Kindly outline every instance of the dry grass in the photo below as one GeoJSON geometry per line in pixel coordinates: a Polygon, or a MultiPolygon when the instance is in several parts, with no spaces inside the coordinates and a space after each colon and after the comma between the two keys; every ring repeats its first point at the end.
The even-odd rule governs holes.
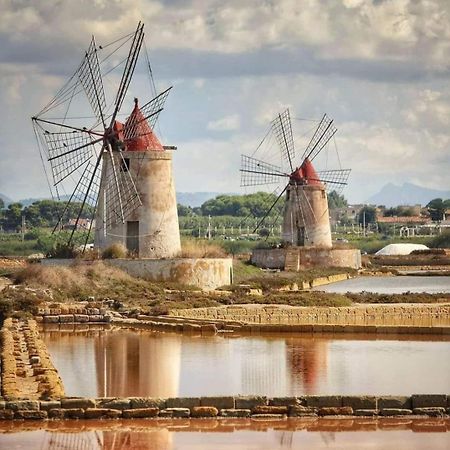
{"type": "Polygon", "coordinates": [[[102,258],[105,259],[114,259],[125,258],[128,256],[128,252],[126,248],[123,244],[119,243],[115,243],[103,250],[102,254],[102,258]]]}
{"type": "Polygon", "coordinates": [[[196,239],[197,240],[189,239],[182,239],[182,249],[179,257],[186,258],[222,258],[227,257],[227,255],[223,248],[217,244],[211,243],[209,241],[196,239]]]}

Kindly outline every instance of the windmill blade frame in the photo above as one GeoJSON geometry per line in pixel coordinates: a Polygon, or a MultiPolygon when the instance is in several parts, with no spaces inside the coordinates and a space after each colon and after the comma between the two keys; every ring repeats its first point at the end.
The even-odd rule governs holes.
{"type": "Polygon", "coordinates": [[[259,229],[266,219],[270,214],[273,209],[282,196],[286,191],[289,185],[289,182],[280,193],[267,211],[266,213],[258,223],[253,231],[254,234],[258,229],[259,229]]]}
{"type": "Polygon", "coordinates": [[[289,174],[283,172],[281,167],[268,163],[246,155],[241,155],[241,187],[250,186],[255,186],[269,184],[280,184],[280,177],[285,178],[289,178],[289,174]]]}
{"type": "Polygon", "coordinates": [[[327,116],[327,114],[324,114],[309,143],[306,149],[301,158],[303,164],[307,159],[312,162],[325,146],[334,135],[337,131],[337,129],[334,125],[334,121],[327,116]]]}
{"type": "Polygon", "coordinates": [[[275,136],[283,157],[287,162],[291,171],[294,171],[293,162],[295,155],[294,139],[293,136],[292,127],[289,109],[287,109],[282,113],[278,114],[278,116],[272,121],[271,126],[272,131],[275,136]]]}
{"type": "Polygon", "coordinates": [[[106,128],[104,113],[106,109],[106,101],[99,61],[97,53],[97,49],[94,36],[93,36],[89,47],[85,54],[85,56],[77,72],[78,78],[85,92],[92,109],[98,120],[102,123],[104,128],[106,128]]]}
{"type": "Polygon", "coordinates": [[[144,30],[143,32],[144,24],[139,22],[132,41],[123,73],[115,101],[115,108],[111,117],[110,128],[112,128],[114,124],[117,115],[120,110],[133,75],[144,37],[144,30]]]}
{"type": "Polygon", "coordinates": [[[334,189],[337,193],[341,193],[344,187],[348,184],[347,182],[351,172],[351,169],[338,169],[336,170],[330,170],[318,171],[317,174],[319,178],[318,180],[326,185],[326,191],[329,192],[334,189]]]}

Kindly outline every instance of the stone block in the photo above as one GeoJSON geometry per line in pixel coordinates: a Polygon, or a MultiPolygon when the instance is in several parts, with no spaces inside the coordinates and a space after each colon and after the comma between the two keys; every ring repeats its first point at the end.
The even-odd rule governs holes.
{"type": "Polygon", "coordinates": [[[225,396],[223,397],[201,397],[200,400],[200,406],[211,406],[215,407],[220,410],[225,409],[234,409],[235,405],[235,402],[234,397],[230,396],[225,396]]]}
{"type": "Polygon", "coordinates": [[[73,419],[82,419],[85,417],[85,413],[84,409],[80,408],[72,408],[70,409],[63,409],[64,412],[63,415],[64,418],[73,419]]]}
{"type": "Polygon", "coordinates": [[[64,419],[66,410],[59,408],[53,408],[48,411],[48,417],[52,419],[64,419]]]}
{"type": "Polygon", "coordinates": [[[353,408],[349,406],[345,406],[341,407],[325,407],[319,408],[318,415],[321,416],[334,416],[349,415],[353,415],[353,408]]]}
{"type": "Polygon", "coordinates": [[[46,315],[44,316],[43,317],[43,322],[46,323],[59,323],[59,316],[57,315],[46,315]]]}
{"type": "Polygon", "coordinates": [[[255,414],[287,414],[288,412],[288,406],[268,406],[264,405],[262,406],[257,406],[252,409],[252,413],[255,414]]]}
{"type": "Polygon", "coordinates": [[[251,409],[221,409],[220,412],[220,416],[225,417],[241,417],[239,418],[246,417],[250,417],[251,413],[251,409]]]}
{"type": "Polygon", "coordinates": [[[74,322],[79,323],[84,323],[89,322],[89,316],[84,314],[74,314],[74,322]]]}
{"type": "Polygon", "coordinates": [[[412,404],[411,397],[405,396],[383,396],[377,398],[377,405],[378,409],[390,408],[401,409],[412,409],[412,404]]]}
{"type": "Polygon", "coordinates": [[[147,418],[154,417],[158,416],[159,410],[158,408],[137,408],[135,409],[128,409],[123,411],[123,418],[147,418]]]}
{"type": "Polygon", "coordinates": [[[317,408],[313,407],[307,407],[299,405],[289,406],[289,416],[292,417],[300,417],[317,416],[317,408]]]}
{"type": "Polygon", "coordinates": [[[61,399],[61,408],[66,409],[76,409],[81,408],[85,409],[90,408],[95,408],[96,404],[95,400],[87,398],[65,398],[61,399]]]}
{"type": "Polygon", "coordinates": [[[198,397],[180,397],[178,398],[167,398],[166,403],[167,409],[180,408],[187,408],[192,409],[193,407],[200,406],[200,398],[198,397]]]}
{"type": "Polygon", "coordinates": [[[48,411],[52,409],[56,409],[61,408],[61,402],[59,401],[54,400],[51,400],[47,401],[40,401],[40,410],[48,411]]]}
{"type": "Polygon", "coordinates": [[[287,406],[300,405],[301,403],[301,399],[296,397],[277,397],[273,398],[268,399],[268,405],[271,406],[287,406]]]}
{"type": "Polygon", "coordinates": [[[447,395],[443,394],[417,394],[411,396],[412,404],[413,409],[417,408],[436,407],[447,407],[447,395]]]}
{"type": "Polygon", "coordinates": [[[170,414],[170,417],[177,418],[189,418],[190,416],[190,409],[188,408],[180,408],[175,407],[171,408],[166,408],[165,410],[161,411],[160,415],[161,417],[161,413],[168,414],[170,414]]]}
{"type": "Polygon", "coordinates": [[[357,416],[373,417],[378,415],[378,410],[376,409],[358,409],[354,411],[354,415],[357,416]]]}
{"type": "Polygon", "coordinates": [[[342,406],[348,406],[353,408],[353,410],[362,409],[377,409],[377,398],[374,396],[342,396],[342,406]]]}
{"type": "Polygon", "coordinates": [[[12,420],[14,416],[14,412],[11,410],[0,410],[0,420],[12,420]]]}
{"type": "Polygon", "coordinates": [[[419,408],[414,408],[412,412],[416,415],[426,415],[430,417],[443,417],[446,413],[446,408],[442,407],[423,407],[419,408]]]}
{"type": "Polygon", "coordinates": [[[129,409],[132,407],[130,406],[131,402],[130,399],[126,398],[97,398],[96,401],[96,405],[98,408],[102,408],[120,410],[124,410],[129,409]]]}
{"type": "Polygon", "coordinates": [[[173,416],[173,411],[165,409],[159,411],[159,417],[164,418],[172,418],[173,416]]]}
{"type": "Polygon", "coordinates": [[[193,407],[191,411],[191,417],[216,417],[218,414],[218,410],[216,407],[212,406],[196,406],[198,407],[193,407]]]}
{"type": "Polygon", "coordinates": [[[263,420],[280,419],[284,419],[288,416],[281,414],[252,414],[251,418],[254,419],[259,420],[257,419],[263,420]]]}
{"type": "Polygon", "coordinates": [[[6,402],[6,406],[5,404],[6,409],[9,409],[13,411],[24,410],[39,410],[39,401],[31,400],[18,400],[14,401],[10,401],[6,402]]]}
{"type": "Polygon", "coordinates": [[[153,408],[157,408],[161,410],[166,408],[166,400],[161,398],[139,397],[132,397],[128,400],[130,400],[130,408],[132,409],[153,408]]]}
{"type": "Polygon", "coordinates": [[[239,397],[235,397],[235,405],[236,409],[252,409],[256,407],[257,406],[262,406],[267,405],[267,397],[263,396],[237,396],[239,397]]]}
{"type": "Polygon", "coordinates": [[[96,322],[96,323],[100,322],[104,322],[104,316],[102,315],[89,315],[89,322],[96,322]]]}
{"type": "Polygon", "coordinates": [[[74,315],[72,314],[64,314],[59,316],[59,322],[62,323],[73,323],[74,321],[74,315]]]}
{"type": "Polygon", "coordinates": [[[384,408],[380,410],[380,415],[385,416],[400,416],[409,415],[413,414],[411,409],[401,408],[384,408]]]}
{"type": "Polygon", "coordinates": [[[1,402],[0,400],[0,410],[4,410],[6,406],[6,402],[2,400],[1,402]]]}
{"type": "Polygon", "coordinates": [[[122,411],[117,409],[103,408],[87,408],[85,411],[85,416],[83,416],[87,419],[113,419],[120,418],[122,415],[122,411]]]}
{"type": "Polygon", "coordinates": [[[35,420],[43,420],[47,418],[47,411],[25,410],[19,410],[14,412],[14,419],[35,420]]]}
{"type": "Polygon", "coordinates": [[[342,407],[342,396],[306,396],[305,398],[306,402],[306,406],[319,408],[326,407],[342,407]]]}

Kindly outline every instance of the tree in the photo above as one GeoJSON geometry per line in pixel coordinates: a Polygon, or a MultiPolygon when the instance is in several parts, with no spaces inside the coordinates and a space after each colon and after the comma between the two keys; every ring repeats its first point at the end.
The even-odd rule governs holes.
{"type": "Polygon", "coordinates": [[[433,221],[440,221],[444,219],[445,211],[450,208],[450,199],[448,199],[444,200],[440,198],[436,198],[432,200],[426,205],[426,206],[428,210],[433,221]]]}
{"type": "Polygon", "coordinates": [[[184,217],[185,216],[191,216],[195,215],[193,210],[190,206],[186,206],[181,204],[177,204],[178,216],[184,217]]]}
{"type": "Polygon", "coordinates": [[[18,229],[21,225],[22,209],[22,203],[11,203],[8,207],[4,212],[2,222],[3,227],[5,230],[14,231],[18,229]]]}
{"type": "Polygon", "coordinates": [[[334,190],[329,193],[328,198],[328,205],[330,210],[341,208],[348,206],[348,203],[344,196],[339,194],[335,191],[334,190]]]}
{"type": "Polygon", "coordinates": [[[372,223],[376,222],[376,210],[374,207],[370,206],[365,206],[360,210],[358,220],[360,224],[365,224],[372,223]]]}
{"type": "Polygon", "coordinates": [[[0,197],[0,210],[4,209],[5,205],[5,204],[4,200],[0,197]]]}

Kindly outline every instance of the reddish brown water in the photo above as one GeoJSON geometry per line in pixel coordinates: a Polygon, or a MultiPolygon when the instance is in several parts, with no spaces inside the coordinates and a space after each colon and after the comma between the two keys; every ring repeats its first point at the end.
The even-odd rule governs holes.
{"type": "Polygon", "coordinates": [[[149,450],[256,449],[341,449],[346,450],[367,448],[374,449],[416,450],[423,449],[443,450],[449,448],[450,440],[450,421],[437,419],[424,420],[420,419],[410,420],[406,419],[362,420],[295,419],[267,422],[258,422],[244,419],[236,420],[226,420],[130,421],[85,421],[34,423],[14,423],[0,422],[0,449],[33,450],[120,450],[124,449],[137,450],[149,450]]]}
{"type": "Polygon", "coordinates": [[[85,332],[44,332],[43,336],[54,362],[62,377],[67,395],[78,396],[151,396],[160,397],[216,395],[259,394],[273,396],[312,394],[387,394],[410,395],[414,393],[450,393],[450,341],[442,338],[398,336],[394,339],[378,338],[374,335],[320,335],[224,337],[220,336],[200,337],[143,331],[111,330],[85,332]]]}

